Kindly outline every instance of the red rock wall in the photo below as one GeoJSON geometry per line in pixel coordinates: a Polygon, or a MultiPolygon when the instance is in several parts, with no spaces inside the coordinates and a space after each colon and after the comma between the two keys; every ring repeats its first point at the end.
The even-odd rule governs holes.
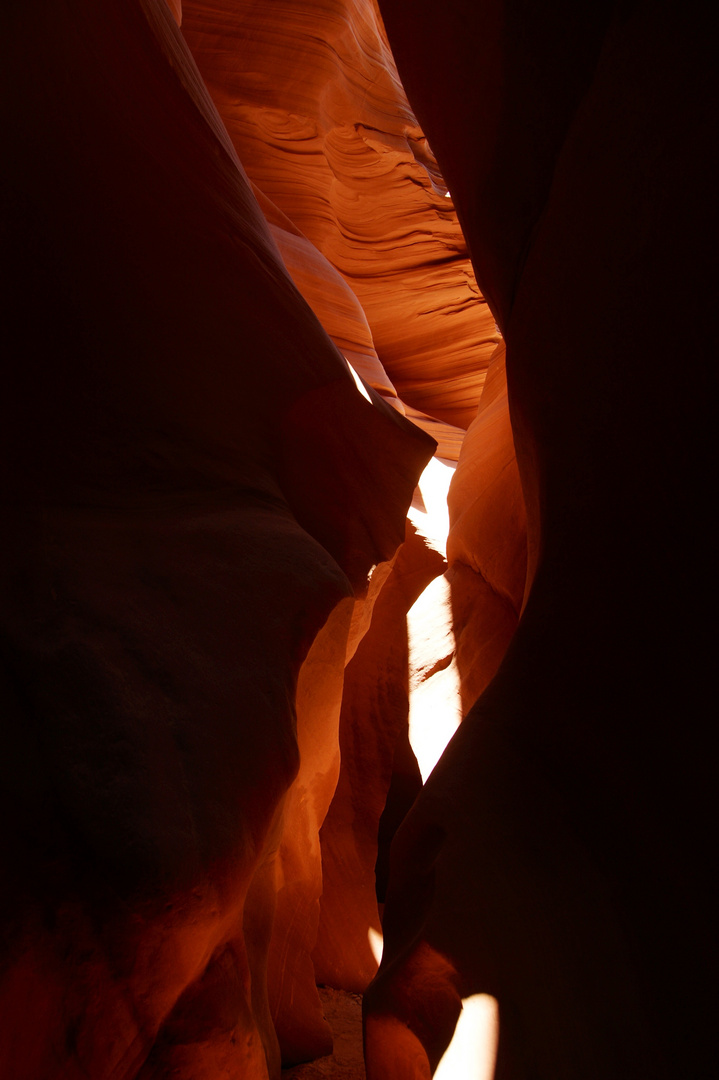
{"type": "Polygon", "coordinates": [[[469,713],[396,838],[385,918],[385,954],[378,978],[365,998],[369,1078],[428,1077],[452,1035],[462,999],[483,992],[499,1001],[498,1076],[520,1080],[701,1076],[712,1070],[714,891],[707,860],[716,810],[708,708],[714,681],[703,613],[712,608],[714,529],[706,495],[715,472],[713,278],[716,172],[716,78],[701,8],[674,4],[527,5],[505,0],[473,6],[382,1],[383,14],[405,86],[441,164],[465,227],[478,277],[506,336],[509,403],[528,517],[531,593],[500,671],[469,713]]]}
{"type": "MultiPolygon", "coordinates": [[[[341,2],[285,5],[281,21],[257,4],[195,1],[184,3],[183,31],[253,185],[289,272],[333,340],[370,387],[436,437],[440,454],[457,459],[464,427],[473,417],[484,380],[486,362],[498,337],[494,321],[476,288],[461,232],[436,163],[405,99],[374,4],[341,2]]],[[[351,990],[363,990],[376,968],[367,933],[379,929],[375,884],[378,826],[392,778],[397,739],[407,741],[408,675],[405,620],[410,601],[406,580],[416,589],[444,570],[444,558],[412,543],[403,548],[372,615],[368,633],[348,667],[343,693],[341,736],[343,765],[332,811],[323,831],[324,878],[320,938],[313,958],[319,980],[351,990]]],[[[298,999],[300,992],[283,973],[281,994],[298,999]]],[[[298,923],[298,907],[287,922],[298,923]]]]}
{"type": "Polygon", "coordinates": [[[447,543],[448,571],[452,601],[452,619],[464,713],[468,711],[496,673],[514,633],[524,600],[526,579],[526,514],[517,465],[508,407],[505,365],[506,350],[503,341],[497,348],[490,365],[477,416],[467,432],[449,492],[450,529],[447,543]]]}
{"type": "Polygon", "coordinates": [[[2,397],[3,598],[2,905],[0,1074],[16,1078],[276,1078],[280,1064],[329,1049],[314,976],[361,988],[374,970],[365,929],[379,927],[372,868],[419,780],[407,742],[406,607],[444,560],[416,537],[400,549],[411,492],[432,445],[401,416],[416,417],[452,458],[469,426],[450,496],[449,558],[457,667],[468,716],[396,837],[385,918],[386,958],[366,1001],[369,1076],[425,1078],[450,1040],[462,998],[484,992],[500,1001],[499,1075],[516,1080],[711,1075],[713,913],[707,871],[714,815],[706,718],[715,682],[705,622],[713,601],[713,298],[716,96],[713,58],[702,13],[670,3],[527,6],[512,2],[382,5],[413,109],[401,89],[375,4],[363,0],[271,5],[133,0],[24,7],[12,0],[2,9],[4,322],[11,350],[2,397]],[[341,777],[325,830],[325,899],[317,835],[341,777]],[[491,312],[477,291],[455,205],[491,312]],[[340,352],[373,389],[363,400],[340,352]],[[507,341],[506,378],[495,317],[507,341]]]}
{"type": "MultiPolygon", "coordinates": [[[[343,322],[337,342],[368,381],[385,392],[387,375],[406,405],[463,428],[474,418],[487,364],[498,338],[493,319],[477,288],[455,212],[430,148],[409,107],[395,69],[376,7],[370,0],[296,0],[283,6],[280,20],[271,7],[237,0],[184,0],[183,31],[250,178],[315,248],[311,265],[302,257],[300,288],[306,294],[308,274],[320,279],[308,298],[331,334],[337,313],[323,314],[328,306],[360,304],[365,317],[343,322]],[[342,300],[336,270],[350,289],[342,300]]],[[[295,250],[303,241],[296,236],[289,243],[295,250]]]]}
{"type": "Polygon", "coordinates": [[[313,954],[318,982],[356,992],[363,992],[378,967],[369,941],[369,931],[381,933],[375,880],[380,822],[393,778],[406,777],[407,794],[403,804],[406,813],[421,783],[418,767],[407,741],[409,709],[409,662],[407,612],[428,583],[445,569],[445,559],[411,523],[390,575],[376,601],[369,626],[345,672],[340,731],[342,766],[337,791],[321,833],[324,875],[319,938],[313,954]]]}
{"type": "MultiPolygon", "coordinates": [[[[274,1078],[280,1069],[276,1027],[297,1054],[326,1046],[326,1030],[312,985],[298,1019],[266,985],[274,976],[301,849],[302,910],[310,925],[320,888],[316,833],[336,783],[340,679],[350,627],[352,589],[361,597],[373,566],[390,560],[403,537],[406,506],[433,444],[391,408],[362,399],[344,362],[289,279],[258,203],[168,8],[155,0],[69,4],[3,9],[4,249],[8,271],[2,297],[9,354],[2,398],[3,597],[3,862],[0,1073],[22,1080],[81,1077],[274,1078]]],[[[298,986],[307,985],[305,926],[292,941],[298,986]]]]}

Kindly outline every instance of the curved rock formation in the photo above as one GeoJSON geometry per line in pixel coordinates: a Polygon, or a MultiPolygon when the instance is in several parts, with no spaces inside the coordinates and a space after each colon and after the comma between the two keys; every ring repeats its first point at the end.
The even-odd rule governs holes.
{"type": "Polygon", "coordinates": [[[451,1037],[462,999],[488,993],[499,1001],[498,1075],[519,1080],[701,1076],[712,1069],[714,897],[707,859],[716,809],[705,711],[715,683],[702,614],[715,595],[708,579],[715,534],[706,496],[716,461],[712,427],[715,333],[712,309],[716,172],[716,76],[699,13],[674,4],[526,5],[507,0],[477,6],[383,1],[383,14],[406,87],[441,163],[465,226],[478,277],[505,334],[510,407],[528,516],[530,592],[515,636],[498,674],[464,721],[396,837],[385,917],[385,954],[379,976],[365,998],[368,1077],[428,1078],[451,1037]]]}
{"type": "Polygon", "coordinates": [[[316,976],[360,990],[375,970],[369,941],[386,888],[384,961],[365,999],[369,1080],[427,1080],[452,1038],[463,1001],[496,999],[499,1016],[498,1075],[508,1080],[659,1080],[712,1075],[715,930],[710,875],[714,778],[706,721],[715,681],[705,615],[713,605],[714,321],[716,73],[702,13],[678,2],[527,5],[514,0],[381,3],[413,108],[401,88],[375,0],[291,0],[278,6],[235,0],[72,0],[2,6],[4,327],[10,348],[2,394],[2,646],[0,1074],[19,1080],[277,1079],[282,1065],[329,1049],[316,976]],[[442,458],[459,460],[450,493],[449,571],[428,519],[405,515],[433,444],[407,417],[436,437],[442,458]],[[418,734],[435,712],[452,728],[455,676],[469,713],[399,826],[437,754],[420,754],[418,734]],[[423,606],[437,599],[432,632],[419,626],[423,606]]]}
{"type": "MultiPolygon", "coordinates": [[[[350,626],[352,590],[362,596],[373,566],[391,558],[403,538],[406,506],[433,444],[394,410],[360,396],[346,365],[287,276],[262,214],[170,11],[161,0],[74,1],[69,12],[47,3],[31,12],[12,4],[2,14],[5,148],[4,221],[8,267],[2,319],[14,349],[2,396],[3,596],[3,969],[0,1072],[22,1080],[68,1077],[275,1077],[280,1061],[265,982],[275,899],[292,886],[292,848],[318,827],[335,783],[339,676],[350,626]]],[[[322,1038],[321,1012],[310,997],[306,1009],[322,1038]]]]}
{"type": "Polygon", "coordinates": [[[453,612],[452,620],[462,692],[463,713],[468,711],[495,675],[515,630],[524,599],[526,572],[526,517],[508,409],[504,342],[498,346],[489,368],[478,414],[467,433],[449,492],[448,501],[450,524],[447,548],[453,612]]]}
{"type": "Polygon", "coordinates": [[[388,846],[394,830],[421,787],[420,771],[408,740],[410,697],[410,655],[406,614],[425,587],[445,569],[445,559],[428,535],[408,520],[407,538],[399,551],[389,577],[375,603],[370,624],[345,672],[340,735],[342,766],[336,795],[322,830],[323,880],[320,932],[313,958],[318,982],[362,993],[378,968],[372,945],[372,936],[381,934],[378,906],[378,891],[383,899],[382,869],[376,874],[380,846],[388,846]],[[385,835],[380,835],[380,823],[389,796],[396,820],[393,827],[385,817],[385,835]]]}
{"type": "MultiPolygon", "coordinates": [[[[239,0],[184,0],[183,31],[250,178],[343,277],[359,301],[371,330],[373,348],[402,400],[417,410],[463,428],[474,418],[487,364],[498,338],[493,319],[477,288],[457,219],[433,157],[402,91],[375,4],[366,0],[296,0],[283,6],[280,20],[271,8],[239,0]]],[[[353,351],[370,356],[365,331],[362,327],[353,351]]],[[[316,257],[312,273],[320,275],[319,295],[326,304],[323,274],[316,257]]],[[[332,325],[318,310],[324,326],[332,325]]]]}
{"type": "MultiPolygon", "coordinates": [[[[289,272],[331,337],[368,385],[438,439],[440,453],[456,460],[463,432],[445,418],[464,424],[473,416],[484,376],[484,358],[499,335],[475,286],[457,220],[434,161],[399,84],[375,7],[370,3],[295,4],[285,9],[281,23],[255,4],[196,2],[184,4],[183,30],[248,172],[289,272]],[[406,399],[436,414],[433,418],[397,397],[396,381],[406,399]],[[391,363],[389,376],[377,354],[391,363]]],[[[362,990],[377,967],[366,935],[379,929],[374,883],[378,825],[393,774],[394,747],[402,730],[412,795],[419,776],[407,739],[407,656],[392,649],[403,637],[409,597],[404,579],[411,573],[414,590],[444,569],[443,558],[409,543],[402,550],[375,609],[368,635],[347,670],[341,731],[344,763],[332,812],[323,832],[324,878],[323,920],[314,962],[320,979],[351,990],[362,990]],[[380,707],[384,686],[394,705],[380,707]]],[[[283,974],[283,995],[307,997],[307,978],[302,992],[283,974]]],[[[290,1060],[298,1056],[286,1038],[281,1040],[290,1060]]],[[[301,904],[288,921],[302,922],[301,904]]]]}

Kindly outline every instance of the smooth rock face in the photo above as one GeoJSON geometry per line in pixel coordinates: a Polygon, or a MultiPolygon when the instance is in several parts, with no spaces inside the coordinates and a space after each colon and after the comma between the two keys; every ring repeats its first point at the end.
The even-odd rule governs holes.
{"type": "MultiPolygon", "coordinates": [[[[299,4],[286,8],[281,22],[255,5],[198,3],[184,5],[183,31],[242,160],[289,273],[331,337],[368,386],[437,439],[440,453],[456,460],[464,431],[438,416],[465,424],[473,415],[484,378],[483,359],[498,336],[488,309],[476,290],[456,218],[433,159],[400,87],[373,4],[299,4]],[[410,401],[437,414],[431,417],[399,397],[392,380],[399,380],[410,401]],[[417,388],[401,365],[428,382],[417,388]],[[377,356],[393,358],[390,377],[377,356]]],[[[422,543],[406,542],[370,615],[363,616],[368,632],[347,666],[340,731],[343,763],[332,811],[322,833],[323,896],[314,966],[319,981],[361,992],[377,969],[368,934],[380,931],[375,885],[379,822],[389,793],[393,809],[384,819],[383,860],[395,825],[387,831],[386,822],[407,810],[421,779],[408,739],[408,664],[405,619],[417,591],[445,568],[444,557],[422,543]]],[[[310,970],[283,933],[277,929],[268,972],[284,1060],[298,1060],[322,1048],[294,1004],[290,1028],[281,1018],[283,1000],[297,1002],[311,997],[310,970]]],[[[279,907],[275,925],[306,926],[308,942],[317,927],[316,913],[309,915],[320,889],[317,865],[311,889],[297,880],[285,915],[279,907]]],[[[343,514],[355,516],[358,509],[343,500],[343,514]]],[[[313,845],[305,844],[305,864],[315,854],[313,845]]],[[[306,864],[294,878],[308,877],[306,864]]]]}
{"type": "Polygon", "coordinates": [[[468,711],[496,673],[515,630],[524,599],[526,579],[526,516],[508,409],[505,363],[506,350],[503,341],[497,348],[490,365],[478,413],[467,433],[448,495],[450,527],[447,543],[454,633],[464,712],[468,711]]]}
{"type": "Polygon", "coordinates": [[[449,586],[446,579],[447,489],[454,471],[453,464],[433,458],[422,474],[409,510],[405,543],[401,546],[373,606],[369,625],[349,661],[345,674],[340,725],[341,768],[337,789],[321,833],[323,880],[319,928],[313,960],[318,982],[362,993],[376,972],[382,944],[382,913],[387,886],[390,846],[398,827],[460,721],[460,700],[449,586]]]}
{"type": "Polygon", "coordinates": [[[390,577],[375,602],[371,623],[346,669],[341,718],[340,741],[343,764],[335,797],[321,832],[324,876],[319,937],[313,955],[318,982],[361,993],[377,970],[377,962],[371,946],[372,933],[381,935],[377,898],[376,869],[380,823],[391,786],[399,821],[409,808],[421,785],[419,770],[408,741],[410,659],[407,630],[407,611],[430,581],[445,570],[445,559],[409,521],[407,537],[394,563],[390,577]]]}
{"type": "MultiPolygon", "coordinates": [[[[706,500],[716,461],[713,432],[715,335],[711,270],[716,244],[716,74],[700,12],[672,4],[525,5],[508,1],[476,5],[384,2],[381,7],[403,80],[454,195],[482,287],[505,333],[510,407],[527,512],[530,593],[500,671],[465,719],[395,839],[384,925],[385,953],[378,977],[365,997],[367,1069],[371,1079],[429,1077],[451,1037],[462,999],[486,993],[499,1001],[498,1076],[519,1080],[704,1076],[713,1070],[715,892],[707,861],[716,806],[706,709],[715,680],[702,614],[713,602],[715,529],[706,500]]],[[[455,539],[467,545],[460,516],[455,539]]]]}
{"type": "Polygon", "coordinates": [[[281,19],[273,7],[239,0],[183,0],[183,32],[250,178],[331,265],[323,268],[315,252],[311,266],[305,260],[297,283],[350,361],[366,357],[369,379],[360,360],[358,372],[383,393],[388,375],[401,399],[416,410],[465,429],[475,414],[489,358],[498,339],[493,317],[477,288],[454,210],[430,149],[400,85],[375,4],[369,0],[297,0],[282,5],[281,19]],[[336,274],[337,270],[361,305],[372,338],[361,320],[344,320],[341,343],[330,328],[337,316],[324,317],[324,308],[336,305],[336,274]],[[320,279],[308,296],[308,274],[320,279]]]}
{"type": "Polygon", "coordinates": [[[498,1075],[507,1080],[660,1080],[713,1075],[715,905],[710,891],[714,774],[706,723],[716,681],[705,616],[713,608],[715,335],[716,67],[702,13],[691,5],[468,3],[382,0],[382,10],[413,106],[406,102],[374,0],[250,4],[242,0],[73,0],[67,5],[5,3],[0,16],[3,139],[3,321],[9,349],[0,404],[2,545],[0,1075],[19,1080],[277,1080],[281,1065],[328,1053],[330,1041],[315,978],[362,990],[376,969],[368,929],[385,934],[383,966],[365,998],[369,1080],[427,1079],[444,1054],[464,1000],[497,999],[499,1015],[498,1075]],[[430,433],[457,468],[450,490],[447,563],[432,534],[404,517],[433,444],[405,416],[430,433]],[[468,715],[400,825],[430,766],[414,737],[435,708],[454,725],[456,680],[468,715]]]}
{"type": "Polygon", "coordinates": [[[279,1075],[278,1030],[299,1054],[319,1052],[328,1042],[308,957],[320,886],[317,832],[336,783],[338,703],[355,593],[362,596],[373,567],[391,559],[404,536],[406,506],[434,444],[392,408],[364,400],[342,358],[292,284],[238,159],[165,0],[74,1],[67,11],[47,3],[32,12],[13,4],[3,10],[4,248],[9,270],[3,294],[3,320],[12,349],[2,397],[2,456],[3,820],[1,1075],[24,1080],[240,1076],[249,1080],[279,1075]],[[299,850],[307,940],[294,933],[299,985],[311,985],[297,1016],[268,985],[293,911],[299,850]]]}

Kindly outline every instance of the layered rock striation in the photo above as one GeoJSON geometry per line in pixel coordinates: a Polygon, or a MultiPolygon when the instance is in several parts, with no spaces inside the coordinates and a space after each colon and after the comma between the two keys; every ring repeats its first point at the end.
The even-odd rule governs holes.
{"type": "Polygon", "coordinates": [[[285,241],[291,272],[301,263],[299,288],[314,290],[309,298],[322,322],[364,378],[386,394],[388,377],[400,398],[413,409],[465,429],[474,417],[488,361],[498,338],[493,317],[478,290],[454,209],[428,143],[412,112],[398,78],[376,5],[368,0],[315,0],[283,4],[281,20],[268,7],[236,0],[184,0],[182,29],[243,163],[253,182],[315,248],[310,261],[291,253],[304,245],[298,236],[285,241]],[[355,307],[358,300],[365,317],[346,320],[335,337],[336,304],[355,307]],[[349,290],[341,301],[336,271],[349,290]]]}
{"type": "Polygon", "coordinates": [[[385,934],[384,960],[364,1000],[369,1080],[425,1080],[437,1067],[469,1002],[495,1000],[500,1023],[496,1075],[517,1080],[707,1076],[713,1067],[712,763],[706,723],[715,680],[705,621],[713,601],[713,420],[716,77],[702,12],[673,3],[528,6],[509,0],[477,5],[328,0],[262,5],[236,0],[78,0],[2,9],[4,321],[8,343],[2,410],[2,837],[0,1074],[23,1080],[277,1079],[281,1065],[326,1053],[331,1045],[315,979],[362,991],[377,969],[372,944],[385,934]],[[442,484],[452,463],[447,551],[430,524],[430,472],[415,487],[435,445],[442,484]],[[455,686],[467,714],[438,764],[419,736],[456,725],[455,686]],[[386,42],[385,22],[412,107],[386,42]]]}

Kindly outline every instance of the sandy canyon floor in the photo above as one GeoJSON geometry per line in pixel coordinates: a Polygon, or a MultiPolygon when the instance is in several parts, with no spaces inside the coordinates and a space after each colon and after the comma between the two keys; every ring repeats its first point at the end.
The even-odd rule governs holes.
{"type": "Polygon", "coordinates": [[[361,1014],[362,1000],[360,996],[322,986],[319,991],[326,1018],[332,1029],[334,1040],[334,1050],[332,1055],[313,1062],[283,1070],[282,1074],[283,1080],[365,1080],[365,1073],[362,1044],[362,1019],[361,1014]]]}

